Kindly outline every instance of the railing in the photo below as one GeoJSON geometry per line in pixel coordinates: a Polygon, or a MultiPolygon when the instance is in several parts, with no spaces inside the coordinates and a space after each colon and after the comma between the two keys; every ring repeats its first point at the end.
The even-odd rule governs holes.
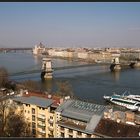
{"type": "Polygon", "coordinates": [[[46,117],[42,115],[38,115],[38,118],[45,120],[46,118],[46,117]]]}
{"type": "Polygon", "coordinates": [[[48,119],[48,122],[52,124],[54,122],[53,119],[48,119]]]}
{"type": "Polygon", "coordinates": [[[53,132],[51,130],[50,132],[49,130],[48,135],[53,136],[54,136],[53,132]]]}
{"type": "Polygon", "coordinates": [[[54,135],[52,134],[48,134],[49,139],[50,138],[54,138],[54,135]]]}
{"type": "Polygon", "coordinates": [[[47,128],[51,131],[53,131],[55,129],[51,126],[50,126],[47,128]]]}
{"type": "Polygon", "coordinates": [[[44,123],[38,123],[38,126],[41,127],[45,127],[47,125],[44,123]]]}
{"type": "Polygon", "coordinates": [[[46,131],[42,130],[38,130],[38,132],[42,134],[46,134],[46,131]]]}
{"type": "Polygon", "coordinates": [[[58,120],[58,125],[62,126],[61,125],[69,126],[73,128],[77,128],[81,130],[85,130],[86,126],[86,124],[82,125],[84,124],[81,125],[81,123],[76,123],[73,121],[62,119],[59,121],[58,120]]]}

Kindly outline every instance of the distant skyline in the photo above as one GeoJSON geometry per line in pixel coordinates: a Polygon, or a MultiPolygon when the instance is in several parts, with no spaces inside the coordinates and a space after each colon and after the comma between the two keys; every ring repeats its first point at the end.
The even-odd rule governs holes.
{"type": "Polygon", "coordinates": [[[40,42],[44,44],[49,46],[60,47],[100,47],[140,47],[140,2],[0,2],[0,47],[32,47],[40,42]]]}

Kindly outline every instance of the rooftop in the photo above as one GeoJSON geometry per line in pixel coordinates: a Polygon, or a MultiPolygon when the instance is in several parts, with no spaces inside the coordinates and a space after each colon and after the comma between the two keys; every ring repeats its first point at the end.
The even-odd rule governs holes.
{"type": "Polygon", "coordinates": [[[31,96],[27,97],[19,97],[13,98],[14,101],[21,102],[22,103],[35,105],[45,108],[50,106],[53,102],[53,100],[51,99],[47,99],[39,97],[31,96]]]}
{"type": "Polygon", "coordinates": [[[109,119],[106,119],[102,118],[95,129],[95,131],[94,132],[107,137],[140,137],[139,135],[140,131],[140,126],[134,126],[127,124],[122,123],[118,123],[109,119]]]}
{"type": "Polygon", "coordinates": [[[28,97],[33,96],[47,99],[52,99],[53,101],[53,102],[52,106],[56,106],[55,107],[59,106],[61,98],[57,96],[53,95],[46,94],[39,92],[28,92],[28,94],[23,94],[23,97],[28,97]]]}
{"type": "Polygon", "coordinates": [[[70,117],[76,119],[83,121],[84,121],[88,122],[94,114],[95,115],[102,116],[103,111],[105,110],[105,106],[101,105],[99,105],[91,103],[81,101],[77,100],[69,100],[65,102],[65,103],[58,107],[57,111],[62,113],[60,114],[63,116],[65,116],[70,117]]]}
{"type": "MultiPolygon", "coordinates": [[[[106,108],[105,106],[101,105],[99,105],[91,103],[81,101],[77,100],[71,100],[71,99],[66,101],[57,108],[56,112],[60,112],[61,114],[61,116],[74,119],[74,120],[78,120],[84,122],[86,122],[86,126],[82,129],[81,128],[82,132],[84,128],[84,132],[89,133],[93,133],[95,128],[102,117],[103,115],[103,113],[106,108]]],[[[73,125],[68,122],[64,122],[63,125],[65,125],[65,126],[70,124],[72,127],[73,125]]],[[[62,126],[62,121],[61,124],[62,126]]]]}

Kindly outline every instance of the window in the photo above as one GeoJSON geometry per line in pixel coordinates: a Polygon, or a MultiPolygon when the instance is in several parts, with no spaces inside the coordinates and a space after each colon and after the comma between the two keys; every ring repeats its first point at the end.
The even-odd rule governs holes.
{"type": "Polygon", "coordinates": [[[91,134],[87,134],[87,138],[90,138],[91,136],[91,134]]]}
{"type": "Polygon", "coordinates": [[[32,122],[32,128],[36,128],[36,123],[32,122]]]}
{"type": "Polygon", "coordinates": [[[26,109],[25,112],[26,114],[26,109]]]}
{"type": "Polygon", "coordinates": [[[45,110],[45,108],[41,107],[38,108],[41,110],[45,110]]]}
{"type": "Polygon", "coordinates": [[[32,108],[32,114],[35,114],[35,110],[36,109],[32,108]]]}
{"type": "Polygon", "coordinates": [[[69,129],[69,132],[72,133],[74,131],[71,129],[69,129]]]}
{"type": "Polygon", "coordinates": [[[28,104],[24,104],[28,107],[30,107],[30,105],[28,104]]]}
{"type": "Polygon", "coordinates": [[[69,138],[72,138],[74,136],[70,135],[69,134],[69,138]]]}
{"type": "Polygon", "coordinates": [[[27,112],[30,113],[30,111],[27,112]]]}
{"type": "Polygon", "coordinates": [[[64,127],[60,127],[61,130],[64,131],[64,127]]]}
{"type": "Polygon", "coordinates": [[[36,135],[36,130],[34,129],[32,129],[32,134],[35,135],[36,135]]]}
{"type": "Polygon", "coordinates": [[[36,130],[34,129],[32,129],[32,134],[35,135],[36,135],[36,130]]]}
{"type": "Polygon", "coordinates": [[[32,115],[32,121],[35,121],[35,117],[36,116],[32,115]]]}
{"type": "Polygon", "coordinates": [[[61,133],[61,137],[64,137],[64,133],[61,133]]]}
{"type": "Polygon", "coordinates": [[[50,115],[50,119],[53,119],[52,115],[51,117],[50,115]]]}
{"type": "Polygon", "coordinates": [[[45,131],[45,127],[42,127],[42,130],[45,131]]]}
{"type": "Polygon", "coordinates": [[[77,133],[78,135],[82,135],[82,133],[78,131],[77,133]]]}

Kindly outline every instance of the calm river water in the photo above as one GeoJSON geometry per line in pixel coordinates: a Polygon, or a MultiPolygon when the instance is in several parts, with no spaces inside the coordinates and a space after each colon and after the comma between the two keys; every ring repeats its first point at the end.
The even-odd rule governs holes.
{"type": "MultiPolygon", "coordinates": [[[[36,73],[32,74],[16,76],[10,77],[10,78],[18,81],[31,79],[29,80],[35,80],[39,82],[43,89],[47,90],[49,89],[53,91],[57,90],[56,85],[57,81],[67,81],[71,84],[73,92],[76,96],[82,99],[87,99],[92,101],[96,103],[104,104],[103,95],[110,95],[114,92],[121,94],[126,90],[130,91],[132,95],[133,94],[140,94],[140,70],[138,69],[127,69],[117,73],[111,73],[109,69],[109,66],[105,66],[103,65],[101,66],[93,66],[80,68],[76,68],[61,70],[54,71],[53,76],[54,76],[53,80],[49,82],[43,83],[42,82],[40,78],[40,73],[36,73]]],[[[0,53],[0,67],[5,67],[8,71],[9,73],[13,73],[28,70],[37,69],[41,69],[41,57],[36,57],[34,56],[30,53],[16,52],[18,53],[0,53]]],[[[52,62],[53,67],[59,67],[77,65],[86,64],[86,62],[79,62],[68,60],[57,59],[53,59],[52,62]]]]}

